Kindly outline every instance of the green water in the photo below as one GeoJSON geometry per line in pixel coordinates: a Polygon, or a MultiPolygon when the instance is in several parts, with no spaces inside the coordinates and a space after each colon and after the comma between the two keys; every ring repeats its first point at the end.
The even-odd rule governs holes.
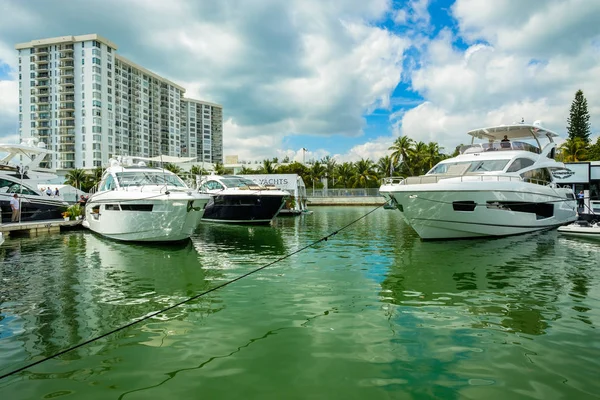
{"type": "MultiPolygon", "coordinates": [[[[182,399],[186,398],[259,399],[520,399],[594,399],[600,390],[600,242],[563,238],[554,231],[492,240],[421,242],[396,211],[380,209],[328,240],[207,296],[0,381],[1,399],[182,399]]],[[[194,295],[290,253],[342,227],[370,211],[371,207],[318,207],[312,215],[277,219],[273,227],[242,227],[202,224],[191,241],[179,247],[142,246],[113,242],[83,231],[26,239],[8,239],[0,248],[0,374],[4,374],[194,295]]]]}

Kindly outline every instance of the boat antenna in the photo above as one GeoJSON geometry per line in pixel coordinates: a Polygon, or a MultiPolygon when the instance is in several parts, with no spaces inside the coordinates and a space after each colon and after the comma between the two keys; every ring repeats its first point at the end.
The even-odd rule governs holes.
{"type": "Polygon", "coordinates": [[[162,153],[161,151],[160,157],[161,161],[161,165],[163,173],[163,181],[165,185],[165,194],[170,194],[170,193],[167,189],[168,186],[167,185],[165,169],[164,163],[163,162],[162,153]]]}

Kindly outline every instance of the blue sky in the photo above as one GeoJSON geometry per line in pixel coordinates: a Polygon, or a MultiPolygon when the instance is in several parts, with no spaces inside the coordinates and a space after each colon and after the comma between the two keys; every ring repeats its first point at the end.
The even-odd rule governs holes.
{"type": "Polygon", "coordinates": [[[224,105],[224,153],[249,161],[288,156],[301,161],[303,147],[309,149],[306,159],[319,159],[329,154],[342,162],[383,157],[397,136],[406,135],[418,141],[436,141],[449,151],[466,140],[465,131],[479,127],[524,120],[542,120],[546,126],[564,136],[569,107],[576,90],[582,89],[589,103],[593,134],[600,102],[600,35],[596,27],[600,14],[600,2],[589,0],[550,0],[543,2],[524,2],[520,0],[427,0],[397,1],[385,0],[325,2],[320,0],[265,0],[258,4],[250,0],[197,1],[119,0],[54,0],[50,8],[45,0],[0,0],[0,141],[17,141],[18,91],[15,44],[41,38],[96,33],[116,43],[119,54],[185,87],[187,96],[224,105]]]}

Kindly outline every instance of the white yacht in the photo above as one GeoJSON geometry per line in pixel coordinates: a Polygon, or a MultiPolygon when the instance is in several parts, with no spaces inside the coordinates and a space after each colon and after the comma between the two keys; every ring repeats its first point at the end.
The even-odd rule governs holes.
{"type": "Polygon", "coordinates": [[[497,126],[473,130],[467,133],[472,137],[471,145],[461,147],[459,156],[441,161],[423,176],[404,178],[386,178],[379,192],[401,212],[406,222],[424,239],[468,238],[515,235],[559,226],[577,220],[576,203],[572,188],[566,185],[561,185],[560,181],[573,173],[554,159],[556,144],[553,140],[558,134],[542,127],[540,121],[530,124],[518,124],[497,126]],[[544,139],[549,142],[544,146],[539,142],[544,139]],[[475,139],[480,139],[484,143],[476,143],[475,139]]]}
{"type": "Polygon", "coordinates": [[[57,179],[56,171],[40,166],[46,155],[53,153],[46,148],[44,143],[33,138],[29,139],[19,144],[0,144],[0,153],[6,153],[0,160],[0,196],[1,218],[2,222],[7,223],[11,221],[11,208],[9,204],[12,197],[17,194],[21,202],[20,221],[36,221],[62,218],[61,213],[69,206],[62,197],[47,196],[39,191],[37,184],[57,179]]]}
{"type": "Polygon", "coordinates": [[[211,198],[204,213],[203,220],[213,222],[253,224],[268,224],[276,217],[290,196],[288,191],[281,190],[274,186],[262,186],[243,176],[227,175],[209,175],[201,178],[198,186],[200,193],[209,194],[211,198]]]}
{"type": "Polygon", "coordinates": [[[84,226],[97,233],[113,239],[128,241],[177,241],[189,238],[199,224],[210,197],[192,190],[176,174],[163,169],[146,167],[143,162],[133,166],[124,165],[123,160],[110,159],[110,166],[104,173],[96,191],[88,199],[86,204],[84,226]]]}

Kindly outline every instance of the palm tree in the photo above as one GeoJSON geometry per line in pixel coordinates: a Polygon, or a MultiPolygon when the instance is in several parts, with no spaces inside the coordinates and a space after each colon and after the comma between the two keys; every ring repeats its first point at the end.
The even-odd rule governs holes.
{"type": "Polygon", "coordinates": [[[376,165],[376,167],[378,171],[380,177],[383,177],[392,176],[395,168],[394,169],[393,160],[391,156],[384,156],[379,159],[376,165]]]}
{"type": "Polygon", "coordinates": [[[315,182],[319,180],[325,175],[326,169],[321,163],[317,161],[313,164],[312,165],[309,171],[309,177],[313,184],[313,191],[314,193],[315,186],[315,182]]]}
{"type": "Polygon", "coordinates": [[[428,170],[429,170],[440,161],[445,157],[441,153],[441,148],[438,143],[431,142],[426,145],[425,154],[425,161],[428,166],[428,170]]]}
{"type": "Polygon", "coordinates": [[[182,171],[180,167],[172,163],[165,163],[163,168],[166,170],[171,172],[177,175],[181,174],[182,171]]]}
{"type": "Polygon", "coordinates": [[[573,161],[575,162],[586,159],[587,148],[587,144],[582,138],[578,137],[574,137],[566,140],[559,148],[560,152],[560,156],[563,162],[569,162],[573,161]]]}
{"type": "Polygon", "coordinates": [[[346,189],[349,185],[355,172],[354,164],[348,162],[344,162],[343,164],[337,165],[335,171],[335,175],[338,180],[338,183],[342,185],[346,189]]]}
{"type": "Polygon", "coordinates": [[[326,172],[328,179],[332,179],[334,183],[335,181],[335,174],[336,160],[332,157],[328,155],[321,160],[321,163],[325,166],[326,172]]]}
{"type": "Polygon", "coordinates": [[[218,162],[215,165],[215,173],[218,175],[223,175],[226,173],[226,169],[225,169],[224,165],[218,162]]]}
{"type": "Polygon", "coordinates": [[[361,159],[355,163],[355,169],[356,173],[355,178],[357,184],[361,184],[366,190],[368,181],[377,181],[378,177],[375,171],[375,166],[372,160],[368,159],[361,159]]]}
{"type": "Polygon", "coordinates": [[[264,160],[263,161],[263,165],[261,169],[260,168],[260,173],[267,174],[274,174],[275,172],[275,170],[273,166],[273,162],[270,160],[266,159],[264,160]]]}
{"type": "Polygon", "coordinates": [[[425,173],[427,168],[428,146],[424,142],[420,141],[415,144],[414,148],[410,154],[409,152],[409,160],[410,170],[414,171],[416,175],[421,175],[425,173]]]}
{"type": "Polygon", "coordinates": [[[98,166],[93,169],[90,174],[87,175],[87,179],[84,186],[86,187],[87,191],[96,186],[101,180],[104,170],[102,167],[98,166]]]}
{"type": "MultiPolygon", "coordinates": [[[[389,147],[389,150],[393,150],[391,156],[394,164],[397,164],[399,162],[404,163],[408,160],[414,145],[414,141],[406,136],[399,136],[395,141],[391,147],[389,147]]],[[[411,169],[409,165],[406,166],[410,175],[413,174],[411,169]]]]}
{"type": "Polygon", "coordinates": [[[85,186],[86,180],[89,178],[85,170],[76,168],[68,172],[65,177],[66,179],[64,183],[72,186],[79,189],[83,186],[85,186]]]}
{"type": "Polygon", "coordinates": [[[256,170],[251,169],[244,166],[243,166],[241,170],[238,173],[238,174],[243,175],[253,174],[257,172],[256,170]]]}

